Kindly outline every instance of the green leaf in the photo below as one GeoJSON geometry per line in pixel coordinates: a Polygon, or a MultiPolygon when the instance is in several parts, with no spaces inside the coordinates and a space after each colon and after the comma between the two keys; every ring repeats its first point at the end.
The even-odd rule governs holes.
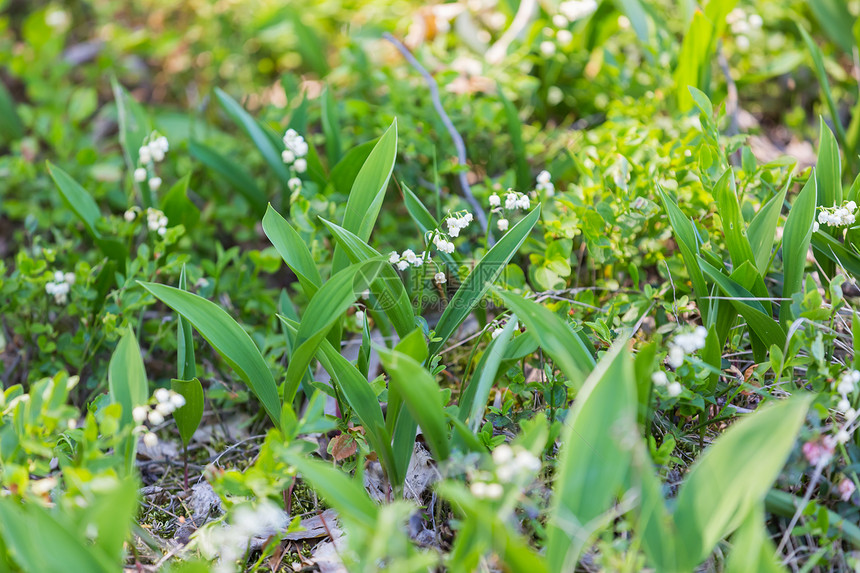
{"type": "MultiPolygon", "coordinates": [[[[804,273],[806,266],[806,259],[810,243],[816,207],[817,189],[817,179],[814,171],[797,197],[788,214],[784,228],[782,253],[783,265],[783,284],[782,299],[790,299],[794,294],[800,292],[804,273]]],[[[792,314],[789,303],[784,301],[780,309],[780,321],[784,326],[792,321],[792,314]]]]}
{"type": "Polygon", "coordinates": [[[509,292],[497,291],[498,295],[509,309],[525,324],[529,333],[538,340],[540,347],[552,358],[574,387],[580,389],[596,363],[581,339],[557,316],[544,306],[509,292]]]}
{"type": "MultiPolygon", "coordinates": [[[[139,150],[144,140],[152,131],[151,123],[146,113],[137,101],[133,99],[114,77],[110,80],[117,110],[119,129],[119,140],[125,156],[127,169],[131,171],[138,165],[139,157],[139,150]]],[[[152,205],[144,205],[145,208],[152,205]]]]}
{"type": "Polygon", "coordinates": [[[307,483],[344,517],[358,524],[372,529],[376,523],[379,508],[370,498],[365,490],[363,485],[340,470],[324,462],[315,460],[293,452],[286,452],[284,456],[287,462],[296,468],[307,483]]]}
{"type": "MultiPolygon", "coordinates": [[[[381,267],[377,277],[369,287],[375,298],[379,309],[385,312],[400,337],[404,337],[415,328],[415,317],[409,296],[399,276],[389,263],[381,267]]],[[[384,259],[383,255],[371,247],[357,236],[345,229],[320,217],[319,218],[335,237],[338,246],[345,252],[351,263],[356,263],[370,259],[384,259]]]]}
{"type": "MultiPolygon", "coordinates": [[[[395,484],[402,484],[403,476],[397,479],[390,436],[386,430],[382,410],[377,397],[367,380],[356,367],[338,352],[329,341],[324,339],[316,355],[325,370],[331,375],[333,384],[345,398],[363,426],[372,449],[379,454],[380,461],[389,479],[395,484]]],[[[298,323],[280,315],[279,318],[286,328],[295,335],[298,328],[298,323]]]]}
{"type": "MultiPolygon", "coordinates": [[[[34,503],[23,505],[13,497],[1,497],[0,502],[0,536],[3,545],[14,561],[25,571],[37,572],[48,571],[64,571],[111,572],[121,568],[121,563],[112,559],[98,547],[91,546],[77,534],[73,524],[60,522],[46,510],[34,503]]],[[[119,528],[128,529],[123,523],[119,528]]]]}
{"type": "Polygon", "coordinates": [[[860,256],[854,251],[848,249],[840,242],[836,239],[822,231],[818,231],[812,235],[811,242],[813,249],[815,253],[826,257],[857,278],[860,278],[860,256]]]}
{"type": "Polygon", "coordinates": [[[377,143],[379,139],[375,139],[370,141],[362,143],[349,150],[331,170],[329,178],[329,183],[333,188],[336,193],[347,195],[351,189],[359,172],[377,143]]]}
{"type": "Polygon", "coordinates": [[[686,218],[677,205],[658,185],[658,190],[669,218],[671,227],[691,280],[699,309],[704,322],[708,324],[709,307],[708,303],[709,291],[696,255],[699,251],[698,243],[695,230],[690,220],[686,218]]]}
{"type": "Polygon", "coordinates": [[[95,238],[101,238],[101,234],[96,227],[96,222],[102,216],[98,206],[90,194],[65,171],[49,162],[47,162],[48,171],[61,195],[64,201],[84,224],[89,234],[95,238]]]}
{"type": "Polygon", "coordinates": [[[16,108],[14,101],[4,84],[0,83],[0,138],[5,142],[10,142],[21,138],[24,134],[24,127],[16,108]]]}
{"type": "Polygon", "coordinates": [[[752,508],[743,522],[732,538],[732,548],[726,563],[726,573],[746,573],[754,571],[761,573],[785,573],[786,569],[775,559],[776,549],[771,541],[770,536],[765,525],[765,517],[761,503],[752,508]]]}
{"type": "Polygon", "coordinates": [[[111,357],[108,374],[111,401],[122,406],[122,421],[124,425],[133,423],[132,410],[137,406],[145,404],[149,399],[148,384],[139,346],[133,332],[126,330],[121,337],[119,342],[111,357]]]}
{"type": "Polygon", "coordinates": [[[507,264],[528,236],[540,216],[540,205],[538,205],[505,234],[484,256],[461,285],[448,304],[438,322],[435,329],[437,339],[430,343],[430,355],[436,354],[444,343],[452,336],[502,273],[507,264]]]}
{"type": "Polygon", "coordinates": [[[165,195],[161,203],[161,208],[168,220],[171,226],[182,224],[188,230],[194,227],[200,219],[200,212],[196,205],[188,198],[187,193],[190,180],[190,174],[187,174],[175,183],[165,195]]]}
{"type": "Polygon", "coordinates": [[[171,379],[171,388],[176,392],[184,397],[186,401],[185,405],[175,410],[173,414],[183,445],[187,447],[194,433],[201,422],[205,404],[203,389],[199,379],[195,378],[189,380],[171,379]]]}
{"type": "Polygon", "coordinates": [[[855,21],[848,9],[847,4],[844,0],[810,0],[808,4],[818,22],[832,41],[838,45],[845,55],[852,55],[855,45],[853,30],[855,21]]]}
{"type": "Polygon", "coordinates": [[[786,335],[780,324],[769,315],[763,306],[752,293],[708,263],[700,257],[699,262],[706,275],[718,285],[725,295],[732,298],[729,302],[746,321],[751,330],[767,347],[774,343],[783,348],[786,340],[786,335]]]}
{"type": "Polygon", "coordinates": [[[680,570],[691,570],[707,557],[719,541],[737,529],[753,509],[762,503],[773,482],[784,466],[813,397],[807,395],[790,399],[765,408],[731,426],[695,463],[678,495],[675,517],[683,559],[680,570]]]}
{"type": "Polygon", "coordinates": [[[501,85],[498,85],[496,93],[503,105],[507,127],[507,132],[510,136],[512,146],[516,160],[516,186],[520,189],[530,189],[532,186],[531,174],[522,133],[522,123],[519,117],[519,112],[516,106],[505,96],[501,85]]]}
{"type": "Polygon", "coordinates": [[[842,171],[838,145],[835,136],[822,118],[820,118],[820,127],[819,148],[815,170],[817,185],[817,205],[827,207],[842,206],[842,171]]]}
{"type": "Polygon", "coordinates": [[[290,178],[290,171],[282,160],[280,150],[255,120],[233,99],[220,88],[215,88],[216,98],[232,120],[245,131],[282,184],[285,185],[290,178]]]}
{"type": "Polygon", "coordinates": [[[401,352],[377,346],[381,361],[390,376],[390,386],[394,386],[402,397],[409,411],[421,427],[424,437],[438,462],[443,462],[448,458],[450,451],[448,429],[438,384],[422,365],[409,356],[401,352]]]}
{"type": "Polygon", "coordinates": [[[127,250],[124,244],[116,239],[103,237],[97,227],[97,222],[101,216],[100,210],[90,194],[67,173],[47,161],[47,168],[64,201],[83,223],[89,234],[93,237],[96,244],[103,253],[109,258],[124,266],[127,255],[127,250]]]}
{"type": "MultiPolygon", "coordinates": [[[[348,198],[342,227],[358,236],[362,241],[368,241],[380,210],[395,162],[397,147],[397,124],[396,119],[379,139],[356,177],[348,198]]],[[[333,273],[339,271],[348,265],[348,257],[338,245],[334,251],[333,273]]]]}
{"type": "Polygon", "coordinates": [[[745,223],[742,216],[738,202],[733,170],[729,168],[718,181],[713,191],[713,195],[718,205],[718,210],[722,223],[723,231],[733,266],[738,267],[748,260],[752,265],[756,262],[746,234],[745,223]]]}
{"type": "Polygon", "coordinates": [[[315,262],[305,242],[294,228],[269,204],[262,222],[264,232],[290,269],[295,273],[305,293],[309,298],[313,296],[322,284],[322,280],[315,262]]]}
{"type": "Polygon", "coordinates": [[[284,393],[284,402],[291,403],[298,389],[300,380],[325,336],[346,311],[370,285],[386,262],[379,260],[369,260],[349,266],[331,277],[311,298],[297,331],[294,350],[287,371],[284,393]]]}
{"type": "Polygon", "coordinates": [[[470,381],[462,393],[459,402],[458,419],[467,424],[469,428],[474,434],[480,427],[490,391],[498,373],[499,367],[505,356],[506,351],[517,324],[517,318],[514,314],[508,320],[501,334],[491,341],[480,360],[470,381]]]}
{"type": "Polygon", "coordinates": [[[840,142],[844,145],[846,144],[846,135],[839,116],[832,94],[826,71],[822,54],[816,43],[800,23],[796,22],[798,30],[811,55],[814,65],[813,69],[819,84],[832,120],[836,128],[836,134],[840,142]]]}
{"type": "Polygon", "coordinates": [[[325,144],[329,165],[334,165],[340,160],[341,154],[340,129],[339,121],[336,104],[331,94],[331,86],[329,85],[324,90],[321,97],[321,121],[325,137],[325,144]]]}
{"type": "Polygon", "coordinates": [[[756,267],[761,275],[766,272],[772,251],[779,218],[791,180],[790,176],[786,186],[766,203],[753,218],[747,230],[747,235],[754,255],[756,267]]]}
{"type": "Polygon", "coordinates": [[[155,283],[139,282],[151,294],[188,320],[206,341],[214,348],[249,387],[259,400],[274,423],[278,425],[281,409],[277,386],[268,365],[249,335],[229,314],[217,305],[197,295],[172,287],[155,283]]]}
{"type": "Polygon", "coordinates": [[[243,196],[256,214],[260,217],[265,213],[267,203],[265,194],[260,190],[252,176],[239,164],[200,142],[190,140],[188,144],[190,154],[199,161],[222,177],[237,191],[243,196]]]}
{"type": "Polygon", "coordinates": [[[547,529],[547,559],[550,571],[573,571],[579,555],[601,524],[611,520],[611,510],[617,494],[621,491],[630,466],[632,451],[637,442],[636,413],[636,392],[631,357],[627,349],[627,337],[620,337],[602,358],[579,391],[576,400],[566,418],[559,442],[563,445],[559,456],[547,529]]]}
{"type": "MultiPolygon", "coordinates": [[[[177,378],[184,380],[189,380],[196,377],[196,364],[193,340],[193,336],[190,323],[179,314],[177,322],[177,378]]],[[[185,265],[183,264],[180,274],[179,287],[183,291],[187,290],[186,280],[185,265]]]]}

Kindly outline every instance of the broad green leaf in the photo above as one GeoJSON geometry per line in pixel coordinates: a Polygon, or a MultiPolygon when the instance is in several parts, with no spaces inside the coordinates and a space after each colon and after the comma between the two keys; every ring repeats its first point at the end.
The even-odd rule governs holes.
{"type": "Polygon", "coordinates": [[[386,262],[379,260],[368,260],[348,267],[337,273],[321,286],[311,299],[304,313],[297,332],[294,350],[287,370],[286,381],[283,395],[285,402],[291,403],[297,391],[301,377],[313,358],[321,342],[329,331],[347,310],[370,285],[386,262]]]}
{"type": "Polygon", "coordinates": [[[217,305],[197,295],[172,287],[155,283],[139,282],[143,287],[158,299],[188,320],[206,341],[214,348],[249,387],[260,401],[271,419],[277,425],[279,420],[281,405],[275,380],[265,360],[247,332],[225,311],[217,305]]]}
{"type": "Polygon", "coordinates": [[[620,493],[629,471],[632,453],[638,438],[636,423],[636,395],[632,362],[628,350],[626,337],[620,337],[600,360],[579,391],[572,407],[567,415],[559,442],[563,445],[559,455],[547,528],[547,559],[550,571],[572,571],[581,553],[597,529],[609,518],[616,496],[620,493]]]}
{"type": "Polygon", "coordinates": [[[638,491],[641,496],[641,501],[635,509],[636,520],[634,521],[633,528],[648,559],[648,563],[653,566],[654,570],[663,573],[688,573],[678,568],[678,537],[674,521],[667,509],[662,490],[662,484],[655,471],[652,458],[644,442],[640,438],[634,448],[628,487],[638,491]]]}
{"type": "Polygon", "coordinates": [[[686,218],[677,205],[658,185],[658,191],[661,197],[668,216],[676,240],[691,280],[698,307],[704,322],[708,324],[709,306],[707,302],[709,294],[708,287],[698,263],[697,255],[699,248],[695,230],[690,220],[686,218]]]}
{"type": "Polygon", "coordinates": [[[325,144],[329,165],[333,166],[340,160],[341,154],[340,129],[339,121],[336,104],[331,93],[331,87],[330,85],[325,88],[321,97],[321,121],[325,137],[325,144]]]}
{"type": "Polygon", "coordinates": [[[730,302],[741,316],[745,319],[749,327],[768,348],[773,343],[783,348],[786,340],[785,332],[778,322],[773,319],[752,293],[745,289],[736,282],[723,274],[717,269],[700,257],[699,262],[706,275],[717,284],[726,296],[732,298],[730,302]]]}
{"type": "Polygon", "coordinates": [[[364,486],[339,469],[324,462],[311,459],[306,456],[287,451],[284,456],[287,462],[296,468],[306,482],[324,498],[328,504],[335,508],[342,516],[365,527],[372,528],[376,524],[379,507],[372,501],[365,490],[364,486]]]}
{"type": "Polygon", "coordinates": [[[745,225],[738,202],[733,170],[729,168],[723,175],[714,187],[713,194],[718,206],[718,212],[722,221],[723,231],[732,262],[735,267],[739,266],[747,261],[755,265],[755,261],[746,232],[745,225]]]}
{"type": "Polygon", "coordinates": [[[0,82],[0,141],[9,142],[22,138],[24,134],[24,126],[17,112],[14,100],[4,85],[0,82]]]}
{"type": "Polygon", "coordinates": [[[828,258],[841,268],[850,273],[856,278],[860,278],[860,257],[856,252],[845,247],[843,243],[822,231],[818,231],[813,234],[811,238],[811,242],[814,252],[828,258]]]}
{"type": "MultiPolygon", "coordinates": [[[[196,368],[196,363],[191,326],[180,314],[177,320],[177,378],[183,380],[189,380],[197,377],[196,368]]],[[[186,279],[185,265],[183,264],[180,274],[179,287],[183,291],[187,290],[186,279]]]]}
{"type": "Polygon", "coordinates": [[[497,376],[499,368],[517,324],[517,318],[514,314],[508,320],[500,335],[493,339],[487,347],[477,366],[469,383],[463,391],[459,401],[458,419],[467,424],[472,433],[477,432],[483,419],[483,415],[492,385],[497,376]]]}
{"type": "Polygon", "coordinates": [[[377,347],[380,358],[390,377],[389,385],[397,389],[409,411],[421,427],[424,437],[438,462],[443,462],[448,458],[450,451],[448,429],[439,386],[427,370],[419,363],[404,353],[382,347],[377,347]]]}
{"type": "Polygon", "coordinates": [[[401,183],[403,194],[404,203],[412,219],[418,226],[422,234],[426,234],[437,229],[440,225],[419,198],[405,184],[401,183]]]}
{"type": "Polygon", "coordinates": [[[233,121],[245,131],[282,184],[285,185],[290,178],[290,172],[281,157],[281,149],[275,145],[266,133],[255,120],[244,109],[240,104],[219,88],[215,88],[215,95],[221,105],[233,121]]]}
{"type": "Polygon", "coordinates": [[[836,128],[836,134],[839,141],[845,146],[846,140],[846,134],[840,120],[840,116],[837,108],[834,102],[821,51],[816,43],[802,25],[798,22],[796,22],[797,27],[806,46],[809,51],[813,61],[814,66],[813,68],[826,104],[833,122],[836,128]]]}
{"type": "Polygon", "coordinates": [[[439,484],[438,489],[443,498],[449,500],[454,509],[466,517],[461,522],[463,528],[458,533],[447,561],[451,571],[480,571],[480,561],[490,552],[498,555],[506,570],[512,573],[547,573],[549,570],[545,559],[531,548],[528,541],[515,533],[516,530],[502,520],[497,512],[492,511],[492,506],[471,494],[463,484],[452,481],[446,481],[439,484]]]}
{"type": "Polygon", "coordinates": [[[101,238],[101,234],[96,227],[96,222],[102,216],[98,206],[90,194],[65,171],[47,161],[48,171],[61,195],[64,201],[84,224],[89,234],[95,238],[101,238]]]}
{"type": "Polygon", "coordinates": [[[817,205],[827,207],[842,206],[842,175],[841,162],[838,145],[835,137],[823,118],[820,118],[820,125],[819,148],[815,170],[817,185],[817,205]]]}
{"type": "Polygon", "coordinates": [[[148,384],[142,358],[135,334],[130,330],[126,330],[122,335],[111,357],[108,373],[111,401],[122,406],[122,421],[124,425],[133,423],[132,412],[134,407],[145,404],[149,399],[148,384]]]}
{"type": "Polygon", "coordinates": [[[763,503],[766,494],[784,466],[813,397],[807,395],[793,398],[764,408],[730,427],[695,463],[678,495],[675,517],[683,559],[680,569],[690,571],[707,557],[719,541],[734,531],[757,505],[763,503]]]}
{"type": "Polygon", "coordinates": [[[642,44],[647,45],[650,43],[650,36],[647,11],[643,5],[642,0],[614,0],[619,9],[628,19],[638,39],[642,44]]]}
{"type": "Polygon", "coordinates": [[[264,232],[287,265],[296,275],[305,293],[309,298],[313,296],[322,284],[322,280],[315,262],[305,242],[294,228],[269,204],[262,223],[264,232]]]}
{"type": "Polygon", "coordinates": [[[198,378],[188,379],[190,380],[171,379],[171,389],[183,396],[186,400],[185,405],[175,410],[173,414],[183,445],[187,447],[194,433],[201,422],[205,404],[203,388],[198,378]]]}
{"type": "MultiPolygon", "coordinates": [[[[143,109],[118,82],[114,76],[111,80],[112,89],[116,106],[119,126],[119,140],[125,156],[127,169],[131,171],[138,166],[139,150],[144,140],[152,131],[152,125],[147,115],[143,109]]],[[[143,205],[148,208],[151,205],[143,205]]]]}
{"type": "MultiPolygon", "coordinates": [[[[21,571],[37,572],[60,571],[112,572],[121,569],[121,563],[111,558],[99,547],[90,545],[80,534],[71,523],[62,523],[46,510],[34,503],[24,505],[12,497],[1,497],[0,502],[0,536],[3,545],[14,561],[21,567],[21,571]]],[[[127,531],[125,523],[116,526],[127,531]]]]}
{"type": "Polygon", "coordinates": [[[512,146],[516,160],[516,185],[518,189],[528,189],[532,187],[531,173],[522,132],[522,123],[519,117],[519,112],[517,108],[504,94],[503,87],[499,85],[496,92],[503,105],[506,120],[507,132],[511,139],[512,146]]]}
{"type": "MultiPolygon", "coordinates": [[[[396,119],[381,137],[367,158],[354,181],[348,198],[342,227],[353,233],[364,241],[368,241],[380,210],[395,162],[397,147],[397,124],[396,119]]],[[[349,259],[340,247],[336,247],[334,253],[333,274],[349,265],[349,259]]]]}
{"type": "Polygon", "coordinates": [[[765,204],[753,218],[747,230],[747,235],[754,255],[756,267],[761,274],[766,272],[773,248],[779,217],[788,189],[791,184],[791,177],[785,187],[765,204]]]}
{"type": "MultiPolygon", "coordinates": [[[[386,430],[382,410],[377,397],[367,380],[356,367],[338,352],[329,341],[324,339],[316,355],[323,367],[331,375],[332,380],[356,415],[364,428],[372,449],[379,454],[380,461],[393,484],[400,485],[405,476],[397,477],[391,444],[391,437],[386,430]]],[[[279,315],[279,320],[294,334],[298,331],[298,322],[279,315]]]]}
{"type": "Polygon", "coordinates": [[[502,273],[508,263],[528,236],[540,216],[540,205],[538,205],[505,234],[484,256],[461,285],[446,307],[435,328],[436,339],[430,343],[430,355],[436,354],[442,346],[456,331],[502,273]]]}
{"type": "Polygon", "coordinates": [[[161,209],[168,219],[170,226],[182,224],[188,231],[194,227],[200,219],[200,211],[194,203],[188,198],[187,193],[190,180],[190,174],[187,174],[176,182],[164,196],[161,202],[161,209]]]}
{"type": "MultiPolygon", "coordinates": [[[[817,199],[817,178],[814,171],[793,203],[787,217],[784,229],[782,254],[783,266],[783,284],[782,299],[790,299],[794,294],[800,292],[804,273],[806,266],[806,260],[811,238],[817,199]]],[[[789,302],[783,301],[780,310],[780,322],[785,326],[793,320],[789,302]]]]}
{"type": "Polygon", "coordinates": [[[82,222],[98,247],[106,256],[123,266],[127,255],[127,250],[124,244],[117,239],[102,236],[97,227],[97,222],[101,215],[100,210],[90,194],[67,173],[47,161],[47,168],[64,201],[82,222]]]}
{"type": "Polygon", "coordinates": [[[538,342],[541,348],[551,357],[566,376],[573,387],[580,388],[595,365],[595,361],[583,342],[561,319],[544,306],[506,291],[497,291],[498,295],[509,309],[526,325],[528,331],[538,342]]]}
{"type": "Polygon", "coordinates": [[[746,518],[732,537],[732,547],[726,563],[726,573],[746,573],[754,571],[760,573],[785,573],[786,569],[775,559],[776,549],[771,540],[765,524],[765,517],[762,504],[758,504],[751,509],[746,518]]]}
{"type": "MultiPolygon", "coordinates": [[[[402,281],[390,263],[381,267],[377,277],[369,287],[376,299],[376,304],[381,311],[385,312],[400,337],[404,337],[415,328],[415,318],[411,302],[402,281]]],[[[338,245],[346,254],[351,263],[357,263],[371,259],[384,259],[383,255],[374,249],[354,234],[343,228],[320,217],[319,218],[335,237],[338,245]]]]}
{"type": "Polygon", "coordinates": [[[855,45],[853,27],[856,20],[849,11],[845,0],[810,0],[808,4],[819,24],[833,42],[837,44],[846,55],[852,55],[855,45]]]}
{"type": "Polygon", "coordinates": [[[349,150],[331,170],[329,178],[329,183],[333,188],[336,193],[347,195],[351,189],[359,172],[377,143],[379,139],[375,139],[370,141],[362,143],[349,150]]]}
{"type": "Polygon", "coordinates": [[[188,144],[190,154],[207,167],[217,173],[242,195],[257,215],[261,217],[265,212],[267,203],[265,194],[258,187],[254,179],[241,165],[200,142],[190,140],[188,144]]]}

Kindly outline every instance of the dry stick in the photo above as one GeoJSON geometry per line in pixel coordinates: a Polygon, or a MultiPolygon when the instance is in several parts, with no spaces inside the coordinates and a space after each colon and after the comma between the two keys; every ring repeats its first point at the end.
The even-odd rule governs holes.
{"type": "MultiPolygon", "coordinates": [[[[434,107],[454,142],[457,151],[458,161],[462,166],[467,167],[466,149],[464,142],[443,107],[440,98],[438,85],[433,77],[401,42],[387,31],[382,36],[394,45],[401,54],[424,79],[428,87],[434,107]]],[[[466,200],[474,210],[475,216],[481,228],[487,228],[487,217],[481,206],[472,194],[465,172],[461,170],[458,175],[463,194],[466,200]]],[[[495,244],[491,232],[488,236],[488,244],[495,244]]]]}

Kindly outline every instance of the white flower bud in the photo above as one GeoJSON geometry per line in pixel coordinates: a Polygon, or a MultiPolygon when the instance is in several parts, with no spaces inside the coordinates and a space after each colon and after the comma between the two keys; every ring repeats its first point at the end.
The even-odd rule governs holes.
{"type": "Polygon", "coordinates": [[[142,182],[146,180],[147,176],[147,169],[141,167],[134,170],[134,174],[133,174],[135,182],[142,182]]]}

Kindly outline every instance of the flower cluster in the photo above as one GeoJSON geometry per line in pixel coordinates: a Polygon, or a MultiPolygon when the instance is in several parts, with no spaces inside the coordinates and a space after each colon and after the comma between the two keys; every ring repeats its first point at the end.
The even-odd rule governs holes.
{"type": "Polygon", "coordinates": [[[164,422],[166,416],[171,414],[178,408],[184,406],[186,402],[184,397],[172,390],[168,390],[164,388],[159,388],[154,392],[155,404],[138,406],[132,410],[132,417],[137,424],[139,429],[146,432],[143,437],[144,443],[149,447],[153,447],[158,443],[158,439],[155,433],[145,430],[144,422],[148,421],[150,425],[156,426],[164,422]]]}
{"type": "Polygon", "coordinates": [[[135,181],[140,183],[146,181],[149,177],[148,184],[149,188],[153,191],[157,191],[160,187],[162,183],[162,179],[154,174],[155,163],[163,161],[169,148],[169,144],[167,138],[153,133],[144,140],[144,144],[138,149],[139,166],[134,172],[134,177],[135,181]]]}
{"type": "MultiPolygon", "coordinates": [[[[498,337],[502,333],[503,329],[507,324],[507,319],[501,318],[494,321],[491,325],[491,337],[494,339],[498,337]]],[[[519,325],[517,323],[514,328],[516,329],[519,325]]]]}
{"type": "Polygon", "coordinates": [[[845,373],[841,376],[836,388],[841,398],[836,408],[839,411],[849,418],[854,418],[855,412],[851,405],[849,397],[854,392],[857,387],[857,383],[860,382],[860,371],[852,370],[845,373]]]}
{"type": "Polygon", "coordinates": [[[166,232],[168,220],[164,213],[158,209],[148,208],[146,212],[147,222],[147,226],[149,230],[155,232],[160,236],[164,236],[166,232]]]}
{"type": "Polygon", "coordinates": [[[501,484],[493,482],[476,481],[471,484],[470,489],[473,495],[479,498],[486,499],[497,499],[501,497],[503,493],[503,488],[501,484]]]}
{"type": "Polygon", "coordinates": [[[670,398],[677,397],[682,393],[683,389],[682,385],[676,381],[669,383],[668,378],[665,372],[659,369],[652,374],[651,379],[654,386],[661,387],[665,387],[667,393],[670,398]]]}
{"type": "Polygon", "coordinates": [[[596,0],[565,0],[559,4],[559,10],[560,14],[569,21],[573,22],[587,17],[597,10],[597,4],[596,0]]]}
{"type": "MultiPolygon", "coordinates": [[[[530,208],[530,200],[528,195],[517,192],[510,188],[505,194],[504,210],[511,211],[522,209],[526,210],[530,208]]],[[[491,212],[502,213],[501,203],[501,199],[498,194],[494,193],[488,199],[489,204],[492,209],[491,212]]],[[[497,222],[497,228],[502,232],[506,232],[509,227],[509,222],[507,218],[501,217],[497,222]]]]}
{"type": "Polygon", "coordinates": [[[510,483],[527,479],[531,481],[541,469],[541,462],[538,457],[523,448],[518,447],[516,450],[507,444],[502,444],[495,448],[492,453],[493,460],[496,465],[495,472],[498,479],[503,483],[510,483]]]}
{"type": "Polygon", "coordinates": [[[286,131],[283,137],[285,148],[282,152],[281,156],[284,163],[292,167],[298,173],[304,173],[307,168],[307,161],[305,158],[310,148],[304,138],[291,128],[286,131]]]}
{"type": "Polygon", "coordinates": [[[441,234],[436,234],[433,238],[433,243],[437,250],[449,254],[453,253],[455,248],[453,242],[449,241],[441,234]]]}
{"type": "Polygon", "coordinates": [[[667,360],[669,365],[674,369],[678,368],[682,365],[687,354],[691,354],[705,347],[705,344],[708,330],[701,326],[697,326],[693,332],[676,335],[669,347],[669,351],[667,360]]]}
{"type": "MultiPolygon", "coordinates": [[[[392,251],[389,255],[389,263],[395,266],[399,270],[404,271],[410,266],[419,267],[423,265],[425,253],[416,254],[413,250],[407,249],[402,254],[398,254],[396,251],[392,251]]],[[[429,255],[426,259],[430,260],[429,255]]]]}
{"type": "Polygon", "coordinates": [[[855,223],[855,213],[857,209],[857,204],[853,201],[849,201],[840,207],[833,207],[829,208],[821,207],[818,215],[817,220],[814,224],[814,230],[817,231],[820,225],[826,225],[832,227],[838,227],[851,225],[855,223]]]}
{"type": "Polygon", "coordinates": [[[285,529],[289,522],[289,516],[267,500],[256,507],[245,505],[237,507],[233,513],[232,523],[228,525],[215,525],[202,531],[199,537],[201,551],[209,559],[220,558],[212,570],[217,573],[232,572],[236,570],[236,562],[247,552],[252,537],[268,537],[274,533],[285,529]]]}
{"type": "Polygon", "coordinates": [[[754,13],[748,15],[742,8],[735,8],[727,15],[726,20],[729,25],[731,31],[735,36],[735,44],[740,51],[744,52],[748,50],[750,46],[750,42],[749,35],[755,33],[763,27],[763,18],[759,15],[754,13]]]}
{"type": "Polygon", "coordinates": [[[53,276],[53,280],[48,282],[45,286],[46,292],[54,297],[56,304],[66,304],[68,300],[68,295],[71,286],[75,281],[75,277],[74,273],[68,272],[64,273],[60,271],[56,271],[53,276]]]}
{"type": "Polygon", "coordinates": [[[831,436],[824,436],[819,439],[807,441],[802,447],[802,452],[804,456],[810,464],[816,466],[820,464],[827,463],[833,455],[837,441],[831,436]]]}
{"type": "Polygon", "coordinates": [[[536,190],[545,192],[549,196],[554,195],[555,189],[554,185],[552,181],[551,175],[548,171],[544,170],[538,174],[536,179],[537,183],[536,190]]]}
{"type": "Polygon", "coordinates": [[[458,237],[461,230],[466,228],[470,224],[473,219],[473,215],[468,212],[462,215],[456,215],[451,216],[446,219],[446,224],[448,228],[448,235],[451,237],[458,237]]]}

